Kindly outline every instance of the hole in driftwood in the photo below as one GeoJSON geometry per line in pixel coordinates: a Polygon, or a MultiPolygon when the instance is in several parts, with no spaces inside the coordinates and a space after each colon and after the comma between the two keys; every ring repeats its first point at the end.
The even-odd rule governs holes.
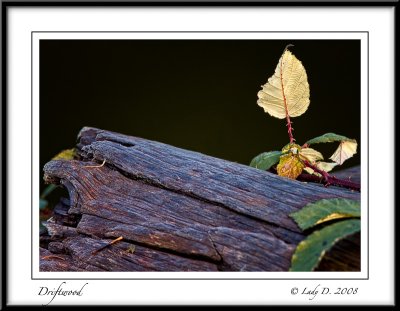
{"type": "Polygon", "coordinates": [[[125,142],[118,142],[119,144],[125,147],[134,147],[135,145],[136,144],[125,142]]]}
{"type": "Polygon", "coordinates": [[[63,218],[67,219],[68,215],[69,203],[69,199],[66,199],[69,195],[67,190],[61,186],[56,186],[45,195],[44,196],[46,190],[42,191],[40,198],[40,202],[39,215],[39,226],[40,246],[47,249],[49,243],[53,241],[52,237],[49,234],[47,228],[43,224],[51,218],[55,219],[58,223],[62,224],[59,219],[63,218]]]}
{"type": "Polygon", "coordinates": [[[121,145],[125,147],[133,147],[136,145],[128,140],[120,139],[112,139],[108,137],[104,137],[98,136],[96,140],[99,141],[106,141],[114,143],[121,145]]]}

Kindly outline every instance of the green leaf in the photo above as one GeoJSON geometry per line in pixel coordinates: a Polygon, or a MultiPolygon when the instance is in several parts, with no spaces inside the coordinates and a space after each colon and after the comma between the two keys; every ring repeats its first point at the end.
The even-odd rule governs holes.
{"type": "Polygon", "coordinates": [[[344,136],[335,134],[336,133],[327,133],[325,134],[309,140],[305,143],[308,145],[320,143],[324,143],[340,141],[343,141],[352,140],[344,136]]]}
{"type": "Polygon", "coordinates": [[[49,195],[53,190],[57,188],[57,186],[53,184],[51,184],[47,186],[42,193],[40,197],[42,199],[43,199],[49,195]]]}
{"type": "Polygon", "coordinates": [[[360,202],[353,200],[338,198],[332,199],[324,199],[308,204],[300,210],[289,215],[296,221],[296,222],[301,229],[304,230],[308,229],[316,225],[330,220],[342,218],[357,217],[361,217],[360,208],[360,202]]]}
{"type": "Polygon", "coordinates": [[[43,199],[40,199],[39,204],[39,208],[41,209],[45,209],[47,207],[48,203],[48,201],[43,199]]]}
{"type": "Polygon", "coordinates": [[[346,220],[340,221],[316,231],[309,235],[306,239],[299,243],[292,257],[291,266],[290,271],[311,271],[317,267],[324,254],[337,242],[347,236],[360,231],[361,223],[359,219],[350,219],[346,220]]]}
{"type": "Polygon", "coordinates": [[[253,167],[263,170],[267,170],[275,164],[279,162],[280,157],[283,153],[279,151],[272,151],[270,152],[265,152],[257,156],[251,161],[250,166],[253,167]]]}

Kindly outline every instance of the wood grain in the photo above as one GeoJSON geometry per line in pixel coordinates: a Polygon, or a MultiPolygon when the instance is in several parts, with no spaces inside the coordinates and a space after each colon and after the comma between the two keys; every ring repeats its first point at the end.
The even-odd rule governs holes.
{"type": "MultiPolygon", "coordinates": [[[[305,236],[288,215],[310,202],[325,198],[339,197],[360,200],[360,193],[333,187],[326,188],[321,185],[290,180],[254,168],[148,140],[93,128],[84,128],[80,131],[78,144],[79,156],[76,160],[53,160],[44,166],[44,177],[47,182],[59,184],[68,189],[69,199],[62,199],[55,209],[53,218],[47,222],[48,233],[41,237],[41,252],[64,256],[65,261],[52,256],[40,261],[40,271],[287,271],[290,266],[290,258],[296,246],[305,236]],[[120,236],[124,237],[123,241],[110,246],[93,256],[91,252],[120,236]],[[135,253],[126,252],[130,245],[134,246],[135,253]],[[105,165],[101,167],[87,167],[101,164],[105,159],[105,165]]],[[[351,243],[338,244],[338,251],[321,263],[324,270],[359,271],[359,236],[351,243]],[[340,254],[345,254],[346,261],[341,260],[340,254]]],[[[352,170],[351,175],[357,175],[357,170],[352,170]]]]}

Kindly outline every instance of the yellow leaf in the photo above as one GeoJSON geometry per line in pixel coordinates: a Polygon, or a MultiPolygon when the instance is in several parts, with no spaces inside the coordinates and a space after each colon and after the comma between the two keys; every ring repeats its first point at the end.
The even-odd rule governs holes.
{"type": "MultiPolygon", "coordinates": [[[[332,170],[338,164],[334,162],[318,162],[314,164],[317,168],[326,172],[328,172],[332,170]]],[[[304,169],[307,173],[312,174],[314,174],[318,176],[322,176],[320,174],[315,172],[313,169],[309,167],[305,167],[304,169]]]]}
{"type": "Polygon", "coordinates": [[[336,219],[346,218],[350,218],[354,216],[352,214],[338,213],[333,213],[317,221],[315,224],[316,225],[329,221],[336,219]]]}
{"type": "Polygon", "coordinates": [[[305,167],[304,170],[308,173],[312,175],[313,173],[314,175],[314,170],[313,169],[309,167],[305,167]]]}
{"type": "Polygon", "coordinates": [[[62,160],[60,159],[66,160],[70,160],[74,159],[74,158],[76,154],[76,149],[74,148],[70,148],[72,149],[67,149],[62,151],[52,158],[52,160],[62,160]]]}
{"type": "Polygon", "coordinates": [[[267,83],[262,86],[262,90],[258,92],[258,99],[257,104],[263,108],[265,112],[269,113],[272,116],[281,119],[286,118],[287,112],[290,117],[296,117],[302,115],[308,108],[310,101],[310,92],[305,69],[302,63],[288,50],[286,48],[278,63],[274,75],[269,78],[267,83]]]}
{"type": "Polygon", "coordinates": [[[303,157],[311,163],[314,163],[318,161],[323,160],[323,158],[322,154],[314,149],[310,148],[302,148],[300,151],[300,156],[303,157]]]}
{"type": "Polygon", "coordinates": [[[341,165],[344,161],[353,156],[356,152],[357,148],[357,144],[356,140],[342,140],[340,144],[334,154],[329,158],[338,164],[341,165]]]}
{"type": "Polygon", "coordinates": [[[336,165],[337,167],[337,163],[333,162],[318,162],[317,165],[318,168],[326,172],[328,172],[332,170],[336,165]]]}
{"type": "Polygon", "coordinates": [[[280,157],[280,161],[277,167],[277,171],[279,176],[288,177],[286,178],[296,179],[301,173],[304,167],[304,166],[303,162],[299,159],[298,155],[294,155],[290,153],[284,155],[280,157]]]}

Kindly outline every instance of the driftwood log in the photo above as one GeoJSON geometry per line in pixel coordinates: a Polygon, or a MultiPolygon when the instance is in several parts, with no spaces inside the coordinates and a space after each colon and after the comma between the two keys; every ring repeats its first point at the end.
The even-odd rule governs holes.
{"type": "MultiPolygon", "coordinates": [[[[309,203],[320,199],[338,197],[360,200],[360,193],[337,187],[324,187],[319,184],[289,180],[261,170],[156,142],[93,128],[82,128],[77,146],[79,157],[75,160],[52,160],[44,166],[44,179],[48,182],[62,185],[69,191],[69,199],[62,199],[56,207],[53,216],[46,224],[47,232],[40,235],[40,271],[286,271],[290,268],[291,257],[298,243],[306,236],[288,215],[309,203]],[[101,249],[111,241],[122,236],[122,241],[101,249]]],[[[360,271],[360,234],[355,234],[340,242],[326,254],[317,269],[328,271],[360,271]]],[[[359,167],[350,171],[354,179],[360,178],[359,167]]]]}

